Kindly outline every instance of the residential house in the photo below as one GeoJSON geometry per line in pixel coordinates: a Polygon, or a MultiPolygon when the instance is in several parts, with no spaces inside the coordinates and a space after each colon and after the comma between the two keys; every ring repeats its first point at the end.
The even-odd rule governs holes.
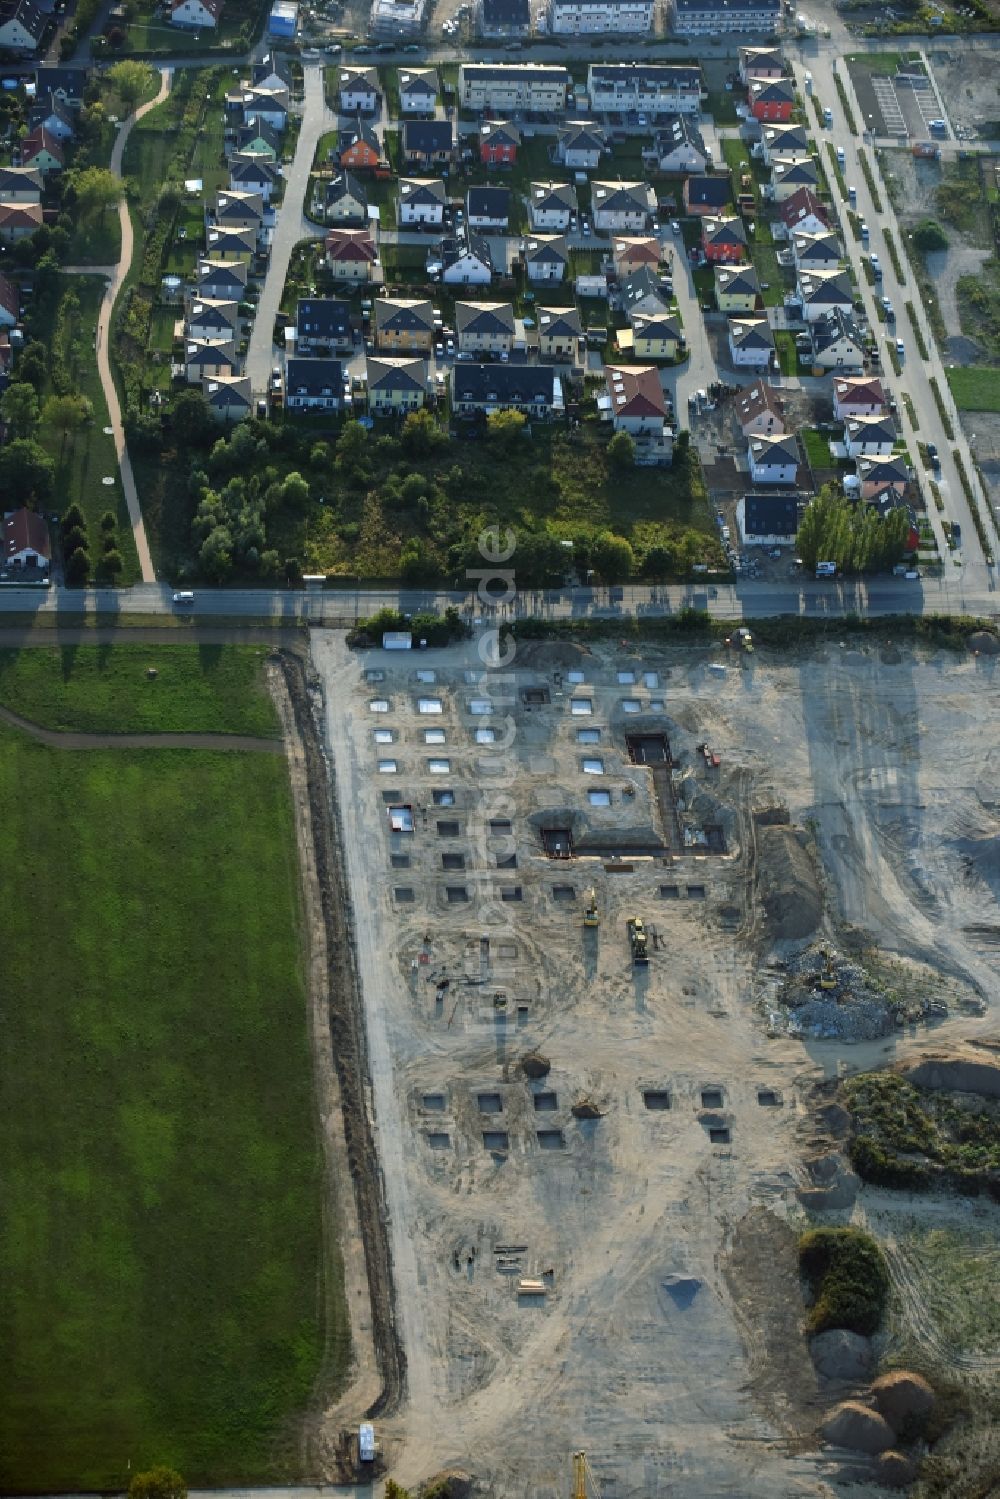
{"type": "Polygon", "coordinates": [[[578,35],[611,34],[616,36],[648,34],[652,28],[655,0],[549,0],[549,26],[553,35],[578,35]]]}
{"type": "Polygon", "coordinates": [[[716,175],[706,176],[689,176],[683,185],[682,196],[685,212],[690,215],[701,216],[722,213],[730,204],[730,179],[727,172],[716,175]]]}
{"type": "Polygon", "coordinates": [[[905,486],[897,484],[885,484],[866,497],[864,503],[876,511],[880,518],[884,520],[894,510],[903,509],[910,524],[904,545],[904,552],[914,553],[919,549],[920,537],[915,510],[905,497],[905,486]]]}
{"type": "Polygon", "coordinates": [[[245,122],[256,119],[268,125],[279,134],[283,134],[287,126],[289,107],[289,94],[284,88],[276,89],[260,87],[253,87],[243,92],[241,98],[242,117],[245,122]]]}
{"type": "Polygon", "coordinates": [[[322,351],[348,352],[353,346],[353,335],[350,320],[350,303],[332,298],[300,298],[296,305],[296,333],[295,346],[298,354],[309,355],[322,351]]]}
{"type": "Polygon", "coordinates": [[[225,260],[243,260],[252,261],[257,252],[257,233],[251,229],[236,229],[209,227],[206,231],[206,251],[210,258],[225,260]]]}
{"type": "Polygon", "coordinates": [[[820,233],[829,230],[830,224],[828,211],[822,204],[816,194],[811,189],[801,189],[778,205],[778,222],[775,226],[776,233],[780,230],[786,238],[797,232],[820,233]]]}
{"type": "Polygon", "coordinates": [[[667,420],[666,404],[658,369],[654,366],[619,366],[607,365],[605,369],[605,378],[609,395],[612,420],[616,431],[624,431],[633,436],[663,438],[667,420]]]}
{"type": "Polygon", "coordinates": [[[367,358],[368,397],[369,412],[376,415],[389,415],[403,413],[422,408],[428,399],[429,389],[428,365],[425,359],[418,358],[380,356],[367,358]]]}
{"type": "Polygon", "coordinates": [[[561,377],[554,366],[546,364],[464,363],[455,363],[452,374],[452,406],[456,414],[466,416],[510,409],[520,411],[531,419],[545,420],[563,412],[564,402],[561,377]]]}
{"type": "Polygon", "coordinates": [[[706,259],[711,263],[742,261],[746,252],[746,236],[742,219],[737,216],[708,216],[702,219],[701,230],[701,246],[706,259]]]}
{"type": "Polygon", "coordinates": [[[202,394],[211,413],[219,421],[230,423],[246,419],[252,414],[252,395],[251,382],[248,376],[236,374],[224,376],[206,377],[202,383],[202,394]]]}
{"type": "Polygon", "coordinates": [[[489,232],[505,232],[508,227],[510,214],[511,194],[507,187],[485,186],[474,186],[467,189],[465,211],[468,224],[473,229],[489,232]]]}
{"type": "Polygon", "coordinates": [[[521,141],[521,132],[517,126],[506,121],[494,120],[484,122],[480,127],[478,140],[480,160],[488,167],[506,167],[514,164],[521,141]]]}
{"type": "Polygon", "coordinates": [[[815,193],[818,186],[819,177],[817,165],[811,158],[799,159],[790,159],[783,157],[773,157],[772,162],[770,190],[773,201],[780,204],[804,188],[815,193]]]}
{"type": "Polygon", "coordinates": [[[329,357],[311,358],[293,357],[286,360],[285,379],[285,407],[292,410],[338,411],[345,404],[344,367],[339,359],[329,357]]]}
{"type": "Polygon", "coordinates": [[[773,33],[779,29],[782,15],[781,0],[672,0],[672,29],[680,35],[718,35],[722,33],[773,33]]]}
{"type": "Polygon", "coordinates": [[[668,117],[663,121],[654,138],[652,148],[643,152],[643,156],[654,162],[660,171],[670,174],[704,174],[713,157],[703,138],[695,117],[685,114],[668,117]]]}
{"type": "Polygon", "coordinates": [[[455,328],[459,352],[480,355],[508,355],[513,351],[515,336],[515,323],[513,307],[508,303],[455,302],[455,328]]]}
{"type": "Polygon", "coordinates": [[[45,34],[47,15],[33,0],[7,0],[0,8],[0,49],[20,55],[30,55],[38,49],[45,34]]]}
{"type": "Polygon", "coordinates": [[[368,281],[374,279],[379,262],[377,248],[368,229],[334,229],[325,238],[325,258],[330,269],[336,279],[346,281],[368,281]]]}
{"type": "Polygon", "coordinates": [[[651,236],[624,236],[615,238],[612,243],[612,258],[615,273],[621,279],[644,266],[656,274],[661,261],[662,248],[658,239],[651,236]]]}
{"type": "Polygon", "coordinates": [[[283,90],[290,96],[293,90],[293,80],[289,61],[277,54],[268,52],[259,63],[253,65],[250,78],[250,87],[274,90],[283,90]]]}
{"type": "Polygon", "coordinates": [[[324,184],[324,216],[326,223],[344,227],[364,227],[369,222],[369,204],[367,192],[360,180],[348,171],[339,171],[324,184]]]}
{"type": "Polygon", "coordinates": [[[276,164],[281,153],[281,135],[265,121],[255,117],[236,127],[235,142],[236,153],[244,157],[250,156],[259,158],[272,165],[276,164]]]}
{"type": "Polygon", "coordinates": [[[189,339],[201,341],[236,340],[238,333],[239,310],[237,301],[202,298],[195,297],[190,300],[185,321],[185,332],[189,339]]]}
{"type": "Polygon", "coordinates": [[[799,122],[779,123],[764,123],[760,130],[759,155],[766,165],[771,166],[775,157],[798,159],[810,157],[808,128],[799,122]]]}
{"type": "Polygon", "coordinates": [[[527,237],[524,242],[524,256],[527,278],[531,282],[563,281],[569,264],[569,251],[567,242],[564,236],[553,234],[536,234],[527,237]]]}
{"type": "Polygon", "coordinates": [[[463,234],[442,239],[440,249],[441,279],[445,285],[486,285],[492,281],[495,267],[487,239],[476,231],[466,230],[463,234]]]}
{"type": "Polygon", "coordinates": [[[659,118],[665,115],[700,113],[703,86],[700,68],[686,65],[628,62],[624,63],[591,63],[588,70],[588,91],[591,108],[598,113],[641,113],[659,118]]]}
{"type": "Polygon", "coordinates": [[[891,456],[896,445],[897,435],[895,424],[890,415],[877,415],[852,417],[845,422],[844,435],[844,448],[848,457],[853,459],[891,456]]]}
{"type": "Polygon", "coordinates": [[[752,79],[772,80],[785,76],[786,63],[780,46],[751,46],[741,46],[738,50],[738,67],[740,80],[747,86],[752,79]]]}
{"type": "Polygon", "coordinates": [[[51,544],[48,529],[43,516],[25,506],[5,513],[3,519],[3,553],[1,566],[6,570],[37,574],[47,572],[51,561],[51,544]]]}
{"type": "Polygon", "coordinates": [[[374,114],[380,109],[382,96],[379,83],[378,72],[375,67],[348,66],[341,68],[338,84],[339,112],[343,115],[374,114]]]}
{"type": "Polygon", "coordinates": [[[632,338],[631,342],[633,357],[642,360],[677,360],[684,347],[684,338],[679,320],[676,314],[665,311],[657,313],[636,313],[630,318],[632,338]]]}
{"type": "Polygon", "coordinates": [[[755,545],[767,547],[794,545],[798,531],[799,501],[796,495],[782,494],[749,493],[739,499],[736,509],[737,525],[742,545],[746,547],[755,545]]]}
{"type": "Polygon", "coordinates": [[[769,368],[774,352],[773,336],[766,317],[730,318],[728,325],[728,339],[731,358],[735,367],[765,369],[769,368]]]}
{"type": "Polygon", "coordinates": [[[759,293],[759,285],[756,270],[750,262],[737,266],[719,264],[715,265],[714,274],[716,305],[720,311],[729,314],[751,313],[756,309],[759,293]]]}
{"type": "Polygon", "coordinates": [[[442,227],[446,201],[446,187],[439,178],[400,178],[399,183],[398,211],[400,226],[414,226],[427,225],[442,227]]]}
{"type": "Polygon", "coordinates": [[[576,361],[583,336],[582,322],[578,308],[551,308],[538,306],[535,311],[538,336],[538,350],[540,361],[576,361]]]}
{"type": "Polygon", "coordinates": [[[409,167],[416,166],[425,170],[446,165],[453,160],[455,149],[453,124],[451,118],[442,120],[408,119],[402,125],[402,158],[409,167]]]}
{"type": "Polygon", "coordinates": [[[20,159],[22,167],[30,168],[44,176],[51,172],[61,171],[65,165],[65,152],[62,143],[44,127],[38,127],[20,141],[20,159]]]}
{"type": "Polygon", "coordinates": [[[31,236],[43,223],[43,213],[40,204],[9,204],[0,202],[0,241],[7,243],[15,243],[31,236]]]}
{"type": "Polygon", "coordinates": [[[28,121],[30,129],[43,127],[64,144],[74,138],[78,124],[75,110],[66,104],[59,95],[49,94],[46,98],[42,98],[29,110],[28,121]]]}
{"type": "Polygon", "coordinates": [[[887,408],[885,393],[880,380],[875,376],[839,377],[833,379],[833,412],[835,419],[844,420],[855,417],[872,416],[881,416],[887,408]]]}
{"type": "Polygon", "coordinates": [[[796,294],[802,306],[802,314],[806,322],[813,322],[836,308],[848,313],[852,312],[854,300],[854,290],[848,270],[842,266],[828,269],[801,269],[797,275],[796,294]]]}
{"type": "Polygon", "coordinates": [[[898,457],[860,458],[857,463],[857,476],[860,482],[861,497],[869,501],[882,491],[891,488],[903,493],[910,482],[910,471],[905,459],[898,457]]]}
{"type": "Polygon", "coordinates": [[[20,301],[18,287],[7,276],[0,272],[0,327],[8,328],[16,325],[20,315],[20,301]]]}
{"type": "Polygon", "coordinates": [[[518,39],[528,37],[531,32],[531,19],[530,0],[479,0],[477,7],[477,28],[480,35],[488,39],[518,39]]]}
{"type": "Polygon", "coordinates": [[[237,153],[229,158],[230,182],[230,189],[235,192],[253,193],[260,197],[265,207],[269,205],[280,179],[274,168],[261,158],[253,156],[245,157],[237,153]]]}
{"type": "Polygon", "coordinates": [[[748,88],[748,102],[751,113],[755,119],[762,121],[789,121],[794,105],[795,93],[793,80],[782,78],[772,80],[752,80],[748,88]]]}
{"type": "Polygon", "coordinates": [[[376,350],[393,354],[430,354],[433,348],[434,330],[434,308],[430,300],[380,297],[374,302],[374,341],[376,350]]]}
{"type": "Polygon", "coordinates": [[[762,379],[758,379],[738,394],[736,405],[737,416],[743,437],[784,435],[788,429],[781,400],[777,392],[762,379]]]}
{"type": "Polygon", "coordinates": [[[350,129],[340,132],[337,155],[339,164],[344,170],[353,171],[363,170],[373,171],[383,165],[382,143],[375,129],[359,117],[350,129]]]}
{"type": "Polygon", "coordinates": [[[619,293],[622,309],[630,321],[637,315],[651,316],[667,313],[667,297],[654,268],[647,265],[642,265],[619,278],[619,293]]]}
{"type": "Polygon", "coordinates": [[[34,70],[35,96],[40,99],[52,96],[56,98],[65,106],[74,111],[78,111],[82,107],[85,87],[90,75],[88,67],[41,65],[34,70]]]}
{"type": "Polygon", "coordinates": [[[791,238],[791,246],[795,266],[798,270],[829,269],[840,265],[843,259],[839,237],[831,231],[823,231],[819,233],[811,233],[796,231],[791,238]]]}
{"type": "Polygon", "coordinates": [[[591,202],[594,229],[606,233],[622,232],[629,233],[641,233],[647,229],[656,212],[656,198],[651,184],[646,181],[612,182],[607,181],[594,181],[592,185],[591,202]]]}
{"type": "Polygon", "coordinates": [[[18,167],[0,165],[0,201],[7,203],[37,203],[41,201],[43,181],[42,174],[37,168],[24,166],[18,167]]]}
{"type": "Polygon", "coordinates": [[[401,115],[434,115],[439,88],[438,71],[432,67],[407,67],[399,70],[398,85],[401,115]]]}
{"type": "Polygon", "coordinates": [[[531,63],[514,64],[463,63],[459,71],[459,100],[462,108],[480,112],[489,109],[501,115],[520,112],[564,112],[572,80],[567,68],[553,64],[531,63]]]}
{"type": "Polygon", "coordinates": [[[171,0],[169,22],[176,26],[200,30],[213,30],[217,28],[223,7],[223,0],[171,0]]]}
{"type": "Polygon", "coordinates": [[[529,193],[529,216],[532,229],[541,232],[565,232],[570,228],[571,215],[576,213],[578,205],[576,189],[571,183],[548,181],[537,181],[530,184],[529,193]]]}
{"type": "Polygon", "coordinates": [[[841,308],[834,309],[810,323],[809,331],[812,341],[811,362],[822,369],[834,369],[860,372],[864,365],[864,338],[852,314],[841,308]]]}
{"type": "Polygon", "coordinates": [[[186,379],[189,384],[201,384],[203,379],[240,374],[236,345],[231,339],[188,339],[185,344],[184,362],[186,379]]]}
{"type": "Polygon", "coordinates": [[[748,459],[751,478],[755,484],[770,485],[790,485],[796,483],[800,461],[798,440],[795,434],[787,432],[782,434],[751,436],[748,442],[748,459]]]}
{"type": "Polygon", "coordinates": [[[241,191],[221,190],[216,193],[215,203],[206,207],[206,223],[221,229],[248,229],[259,235],[264,226],[264,202],[259,195],[241,191]]]}
{"type": "Polygon", "coordinates": [[[571,121],[558,132],[555,151],[556,159],[569,169],[589,171],[597,169],[602,155],[608,151],[606,134],[600,126],[584,121],[571,121]]]}
{"type": "Polygon", "coordinates": [[[248,275],[248,266],[246,262],[228,262],[204,258],[199,261],[195,275],[195,295],[203,299],[232,300],[241,301],[245,298],[248,275]]]}

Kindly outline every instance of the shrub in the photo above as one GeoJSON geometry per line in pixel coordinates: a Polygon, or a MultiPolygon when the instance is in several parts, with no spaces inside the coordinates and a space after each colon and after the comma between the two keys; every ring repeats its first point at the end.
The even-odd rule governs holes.
{"type": "Polygon", "coordinates": [[[803,1233],[799,1241],[799,1263],[813,1297],[807,1321],[810,1334],[832,1329],[846,1329],[867,1337],[873,1335],[880,1325],[889,1288],[888,1266],[881,1248],[869,1235],[853,1228],[832,1229],[822,1228],[803,1233]]]}

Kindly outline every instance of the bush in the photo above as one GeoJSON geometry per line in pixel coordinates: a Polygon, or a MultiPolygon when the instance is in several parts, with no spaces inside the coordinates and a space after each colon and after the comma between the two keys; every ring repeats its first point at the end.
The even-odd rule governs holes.
{"type": "Polygon", "coordinates": [[[921,1191],[928,1189],[931,1184],[931,1174],[926,1167],[917,1162],[895,1157],[870,1137],[858,1136],[853,1139],[850,1149],[850,1157],[853,1168],[863,1180],[892,1190],[921,1191]]]}
{"type": "Polygon", "coordinates": [[[945,231],[937,221],[929,218],[921,221],[912,232],[912,240],[915,248],[923,254],[946,250],[949,246],[950,241],[945,231]]]}
{"type": "Polygon", "coordinates": [[[799,1240],[799,1264],[814,1299],[807,1318],[809,1333],[814,1334],[831,1329],[846,1329],[864,1336],[873,1336],[881,1323],[889,1288],[888,1266],[881,1248],[869,1235],[853,1228],[833,1229],[822,1228],[806,1232],[799,1240]]]}
{"type": "Polygon", "coordinates": [[[91,568],[91,563],[89,555],[85,548],[81,547],[72,552],[65,562],[65,575],[68,583],[79,585],[85,584],[89,579],[91,568]]]}

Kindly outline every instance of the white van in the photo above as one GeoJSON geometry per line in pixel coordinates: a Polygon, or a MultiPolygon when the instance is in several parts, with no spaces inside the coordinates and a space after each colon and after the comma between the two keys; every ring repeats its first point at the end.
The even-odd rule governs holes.
{"type": "Polygon", "coordinates": [[[837,571],[835,562],[829,561],[819,561],[816,565],[816,570],[815,574],[817,578],[835,576],[837,571]]]}
{"type": "Polygon", "coordinates": [[[189,591],[179,591],[172,594],[172,602],[176,605],[184,605],[188,606],[193,605],[195,598],[194,592],[189,591]]]}

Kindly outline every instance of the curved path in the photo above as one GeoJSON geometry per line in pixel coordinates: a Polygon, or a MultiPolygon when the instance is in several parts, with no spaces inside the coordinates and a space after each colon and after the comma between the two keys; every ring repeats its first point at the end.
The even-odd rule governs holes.
{"type": "Polygon", "coordinates": [[[48,729],[0,705],[0,722],[26,733],[39,742],[56,749],[199,749],[280,754],[285,752],[282,740],[222,733],[176,733],[102,734],[59,731],[48,729]]]}
{"type": "MultiPolygon", "coordinates": [[[[126,446],[120,404],[110,365],[110,339],[111,319],[117,296],[130,269],[134,251],[133,230],[127,201],[124,196],[118,207],[121,231],[121,253],[116,267],[66,268],[92,274],[103,274],[108,278],[96,333],[97,367],[106,401],[121,478],[143,582],[155,582],[155,575],[131,464],[126,446]]],[[[124,150],[135,123],[164,100],[171,88],[172,70],[164,67],[160,72],[160,86],[156,96],[130,115],[116,137],[109,164],[112,174],[121,179],[124,150]]]]}

